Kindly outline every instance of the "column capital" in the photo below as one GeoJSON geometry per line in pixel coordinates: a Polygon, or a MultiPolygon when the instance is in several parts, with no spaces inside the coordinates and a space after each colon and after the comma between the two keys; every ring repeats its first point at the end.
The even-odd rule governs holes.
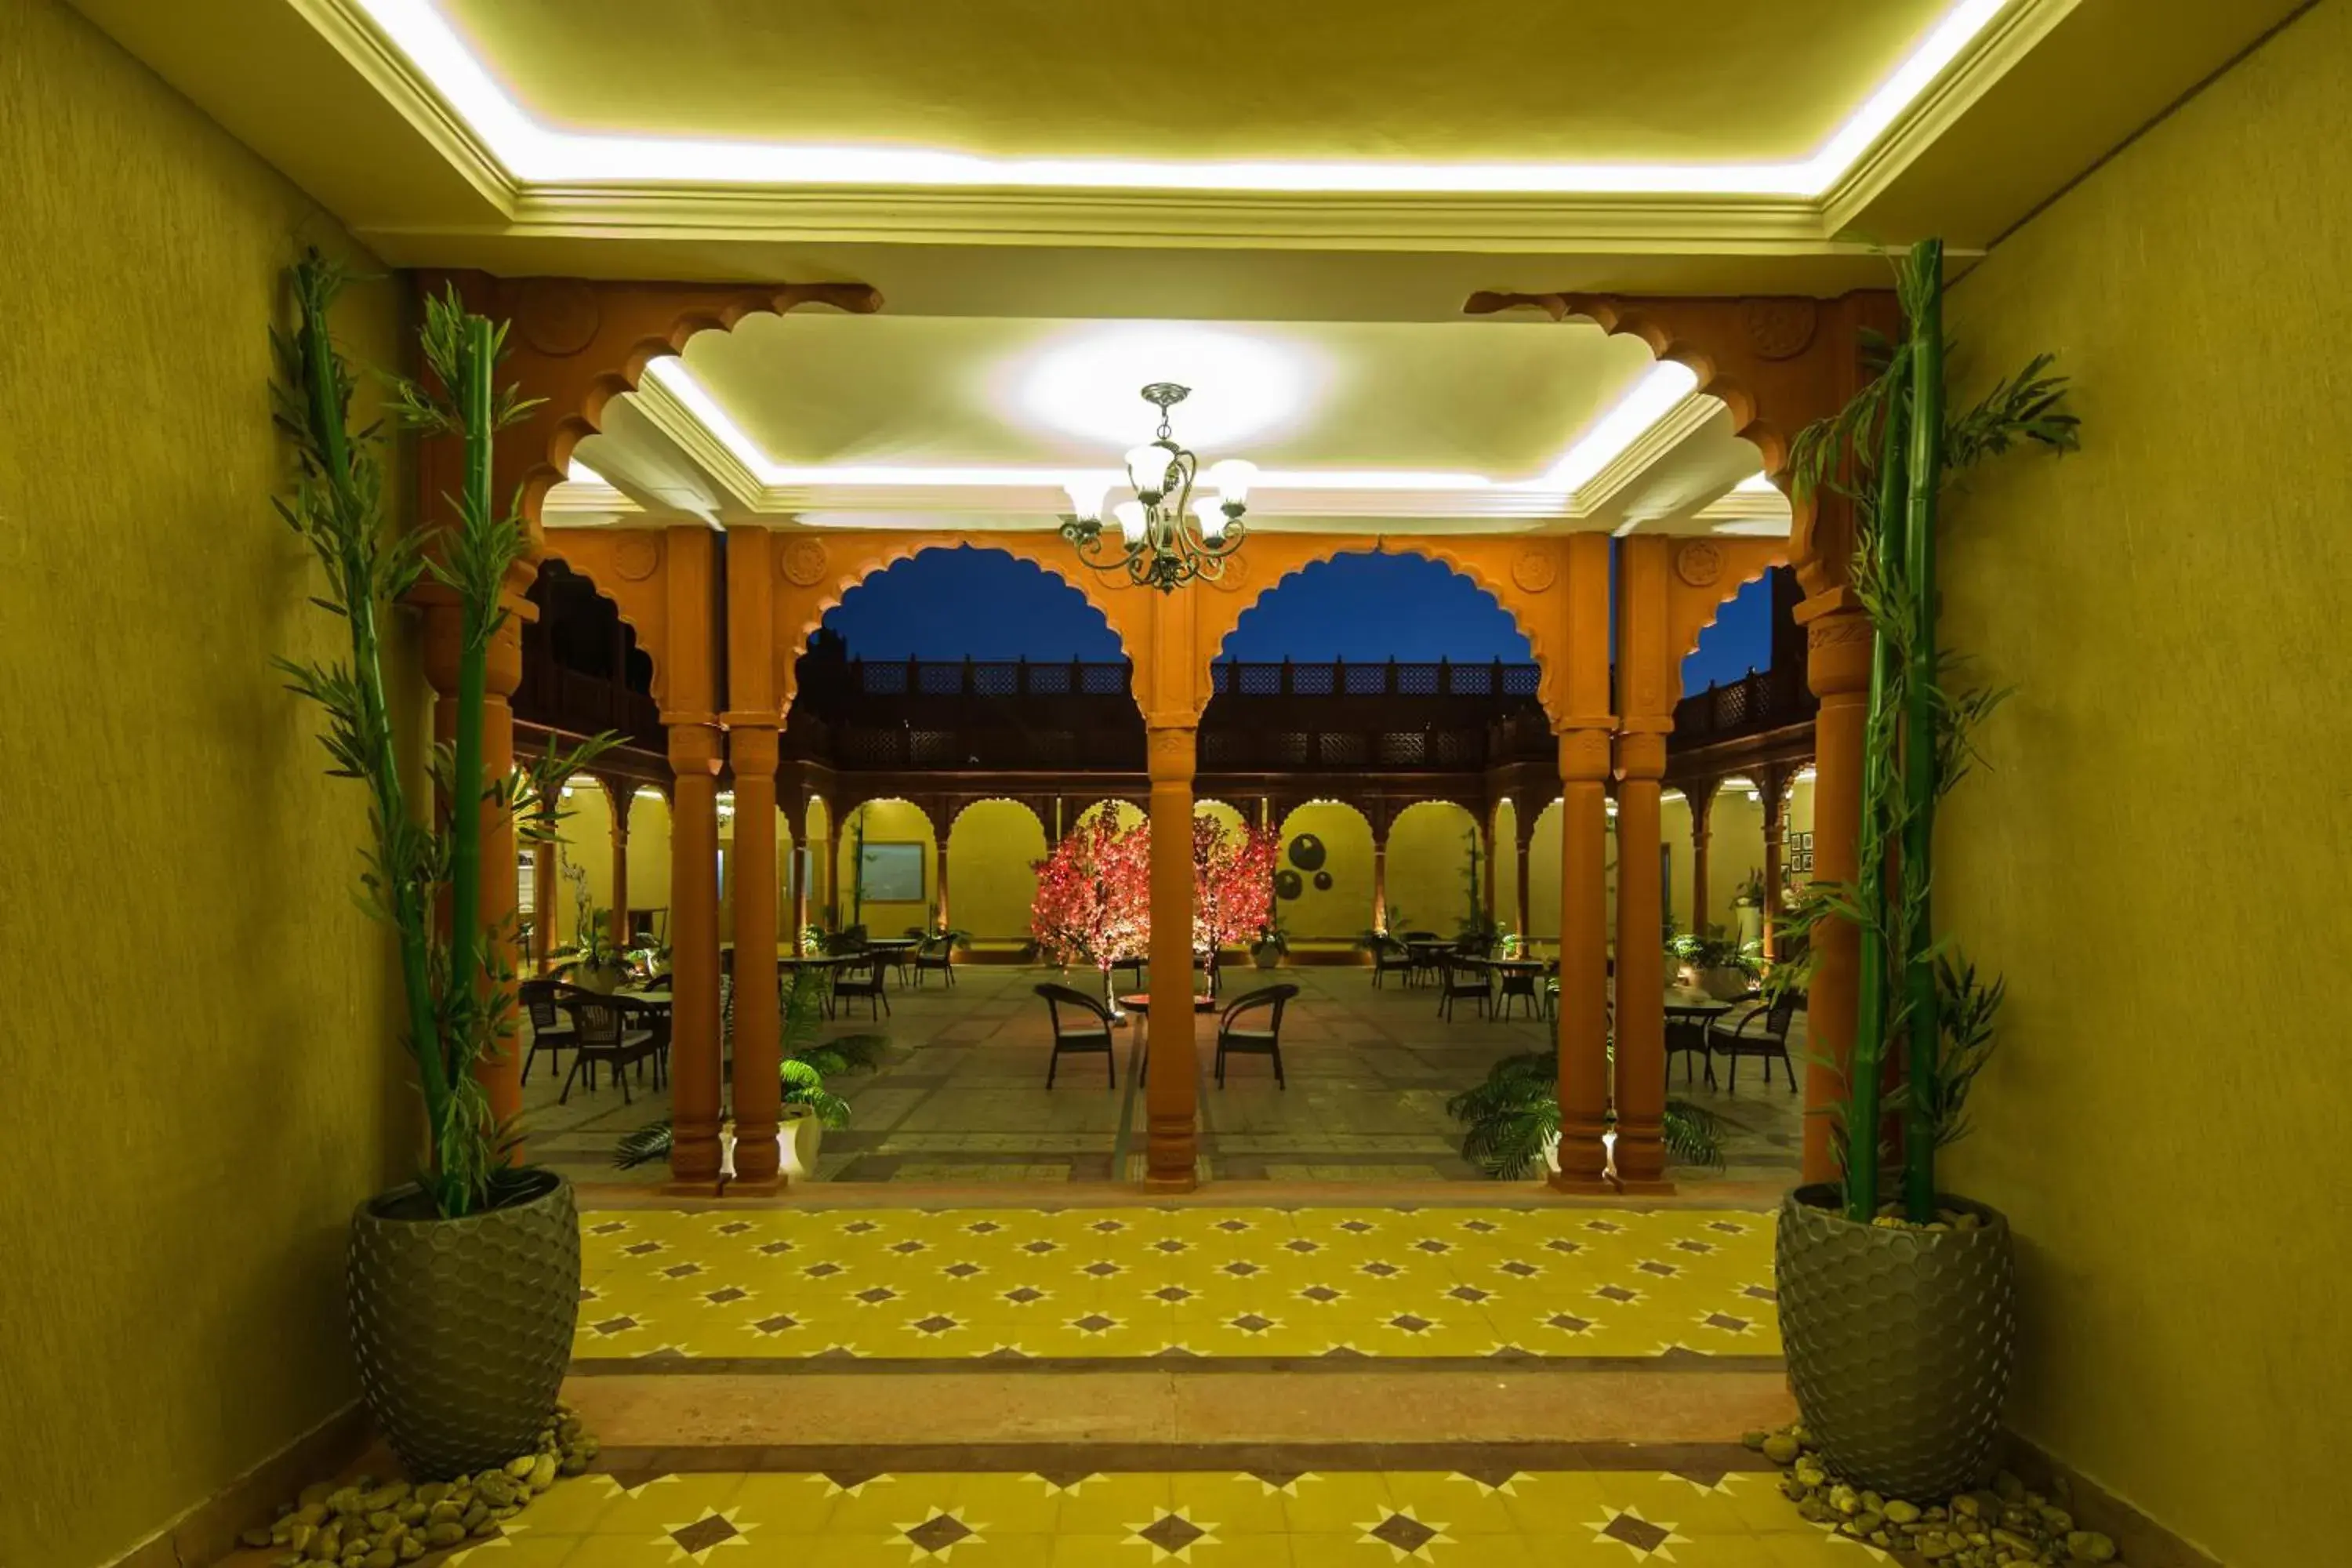
{"type": "Polygon", "coordinates": [[[722,733],[714,714],[665,716],[667,737],[667,757],[677,776],[707,775],[715,779],[722,761],[722,733]]]}
{"type": "Polygon", "coordinates": [[[1620,733],[1615,740],[1616,774],[1621,781],[1639,781],[1656,784],[1663,778],[1666,762],[1666,739],[1664,733],[1645,730],[1620,733]]]}
{"type": "Polygon", "coordinates": [[[1147,752],[1149,777],[1154,785],[1173,784],[1191,784],[1197,772],[1196,728],[1192,724],[1155,723],[1148,721],[1147,752]]]}
{"type": "Polygon", "coordinates": [[[1577,783],[1600,783],[1607,779],[1611,773],[1613,721],[1605,721],[1596,725],[1562,726],[1559,731],[1560,773],[1564,784],[1577,783]]]}
{"type": "Polygon", "coordinates": [[[1808,682],[1815,696],[1826,702],[1834,699],[1857,697],[1867,692],[1876,633],[1868,616],[1858,606],[1840,605],[1804,618],[1808,635],[1808,682]]]}
{"type": "Polygon", "coordinates": [[[730,727],[728,731],[729,758],[739,782],[748,775],[756,775],[772,784],[778,763],[779,735],[775,726],[754,724],[730,727]]]}

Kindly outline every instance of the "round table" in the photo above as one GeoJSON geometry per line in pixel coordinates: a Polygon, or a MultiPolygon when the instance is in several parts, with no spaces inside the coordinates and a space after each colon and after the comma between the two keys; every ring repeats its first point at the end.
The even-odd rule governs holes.
{"type": "Polygon", "coordinates": [[[1697,1050],[1706,1061],[1708,1082],[1712,1084],[1712,1059],[1706,1034],[1715,1020],[1739,1005],[1739,1001],[1724,1001],[1704,993],[1669,989],[1663,997],[1666,1034],[1665,1058],[1670,1079],[1671,1059],[1677,1048],[1697,1050]],[[1696,1042],[1677,1047],[1675,1044],[1676,1029],[1696,1031],[1696,1042]]]}
{"type": "Polygon", "coordinates": [[[1502,1015],[1502,997],[1514,994],[1524,995],[1528,999],[1532,1012],[1542,1011],[1542,998],[1537,984],[1549,967],[1549,961],[1533,958],[1502,958],[1481,960],[1485,966],[1504,978],[1502,994],[1496,997],[1490,1013],[1490,1021],[1499,1021],[1502,1015]],[[1517,992],[1508,989],[1512,978],[1525,976],[1530,983],[1525,990],[1517,992]]]}

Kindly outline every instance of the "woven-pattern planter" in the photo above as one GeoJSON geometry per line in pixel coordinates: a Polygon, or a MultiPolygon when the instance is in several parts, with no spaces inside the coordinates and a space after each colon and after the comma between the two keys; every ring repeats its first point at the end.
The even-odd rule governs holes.
{"type": "Polygon", "coordinates": [[[1834,1187],[1816,1184],[1790,1194],[1780,1208],[1775,1245],[1779,1311],[1789,1376],[1807,1429],[1833,1472],[1856,1486],[1912,1500],[1938,1501],[1981,1483],[1991,1471],[2014,1352],[2014,1278],[2010,1228],[2000,1214],[1958,1198],[1940,1197],[1939,1207],[1976,1214],[1982,1223],[1974,1230],[1930,1231],[1856,1224],[1839,1212],[1834,1187]]]}
{"type": "Polygon", "coordinates": [[[429,1201],[413,1184],[381,1195],[354,1211],[347,1256],[347,1291],[351,1331],[366,1404],[387,1440],[418,1482],[469,1473],[530,1453],[551,1420],[572,1347],[581,1277],[580,1236],[572,1184],[551,1171],[531,1170],[525,1196],[506,1205],[452,1221],[434,1216],[429,1201]]]}

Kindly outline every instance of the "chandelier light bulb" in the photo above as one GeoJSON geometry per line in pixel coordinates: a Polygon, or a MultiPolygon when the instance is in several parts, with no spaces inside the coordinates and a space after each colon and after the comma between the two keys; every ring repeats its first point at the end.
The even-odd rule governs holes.
{"type": "Polygon", "coordinates": [[[1103,505],[1110,487],[1110,481],[1099,476],[1088,475],[1070,479],[1065,481],[1063,487],[1076,516],[1083,520],[1097,521],[1101,518],[1103,505]]]}
{"type": "Polygon", "coordinates": [[[1144,503],[1137,500],[1120,502],[1113,510],[1125,542],[1130,545],[1139,544],[1145,539],[1147,521],[1144,503]]]}
{"type": "Polygon", "coordinates": [[[1244,459],[1228,458],[1218,462],[1210,468],[1207,478],[1223,502],[1236,506],[1244,506],[1258,470],[1255,464],[1244,459]]]}
{"type": "Polygon", "coordinates": [[[1222,539],[1228,521],[1218,500],[1203,497],[1192,501],[1192,509],[1197,518],[1201,533],[1205,541],[1214,542],[1222,539]]]}
{"type": "Polygon", "coordinates": [[[1169,472],[1174,458],[1167,448],[1154,444],[1147,444],[1131,448],[1124,457],[1131,486],[1147,503],[1155,502],[1167,492],[1169,472]]]}

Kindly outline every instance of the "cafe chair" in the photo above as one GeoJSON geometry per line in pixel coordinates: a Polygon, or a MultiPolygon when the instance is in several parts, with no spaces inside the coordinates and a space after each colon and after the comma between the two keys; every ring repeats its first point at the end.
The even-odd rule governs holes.
{"type": "Polygon", "coordinates": [[[562,998],[578,989],[557,980],[537,979],[522,982],[518,988],[519,1000],[531,1025],[531,1043],[521,1071],[521,1082],[527,1084],[533,1061],[543,1050],[552,1058],[552,1070],[562,1071],[561,1051],[577,1045],[575,1026],[562,1011],[562,998]]]}
{"type": "Polygon", "coordinates": [[[1485,965],[1447,956],[1438,966],[1441,989],[1440,1017],[1451,1022],[1455,1001],[1464,998],[1473,999],[1479,1015],[1485,1016],[1492,1006],[1491,973],[1485,965]]]}
{"type": "Polygon", "coordinates": [[[1278,1038],[1286,1004],[1299,994],[1296,984],[1280,984],[1248,993],[1225,1007],[1219,1020],[1215,1057],[1215,1079],[1221,1090],[1225,1085],[1226,1058],[1229,1054],[1263,1054],[1270,1058],[1278,1089],[1287,1089],[1278,1038]],[[1244,1015],[1263,1010],[1267,1014],[1263,1028],[1248,1028],[1238,1026],[1244,1015]]]}
{"type": "Polygon", "coordinates": [[[917,985],[922,985],[925,973],[938,973],[943,975],[947,985],[952,988],[956,984],[953,959],[955,938],[951,935],[943,934],[927,939],[915,952],[914,963],[917,985]]]}
{"type": "Polygon", "coordinates": [[[1795,1012],[1803,1003],[1803,996],[1791,991],[1768,1005],[1756,1005],[1734,1023],[1728,1018],[1716,1021],[1706,1032],[1709,1052],[1723,1054],[1730,1060],[1726,1089],[1736,1094],[1738,1060],[1744,1055],[1763,1058],[1766,1084],[1771,1083],[1771,1060],[1777,1057],[1787,1073],[1790,1093],[1795,1093],[1798,1086],[1787,1047],[1787,1036],[1795,1012]]]}
{"type": "Polygon", "coordinates": [[[1061,1054],[1099,1052],[1105,1055],[1108,1085],[1116,1089],[1113,1030],[1109,1011],[1101,1001],[1067,986],[1048,983],[1036,984],[1034,991],[1048,1004],[1053,1044],[1046,1087],[1053,1088],[1061,1054]],[[1065,1009],[1071,1016],[1065,1021],[1065,1009]]]}
{"type": "Polygon", "coordinates": [[[832,994],[837,1008],[842,1002],[864,998],[869,1002],[873,1021],[877,1022],[889,1012],[885,982],[885,955],[867,951],[840,964],[835,970],[832,994]]]}
{"type": "Polygon", "coordinates": [[[576,1041],[574,1059],[559,1097],[559,1104],[568,1103],[569,1090],[586,1067],[589,1090],[594,1092],[596,1065],[606,1064],[622,1089],[625,1106],[631,1101],[627,1068],[651,1053],[656,1037],[650,1029],[630,1027],[630,1015],[625,1005],[592,993],[579,992],[562,999],[562,1005],[572,1019],[576,1041]]]}

